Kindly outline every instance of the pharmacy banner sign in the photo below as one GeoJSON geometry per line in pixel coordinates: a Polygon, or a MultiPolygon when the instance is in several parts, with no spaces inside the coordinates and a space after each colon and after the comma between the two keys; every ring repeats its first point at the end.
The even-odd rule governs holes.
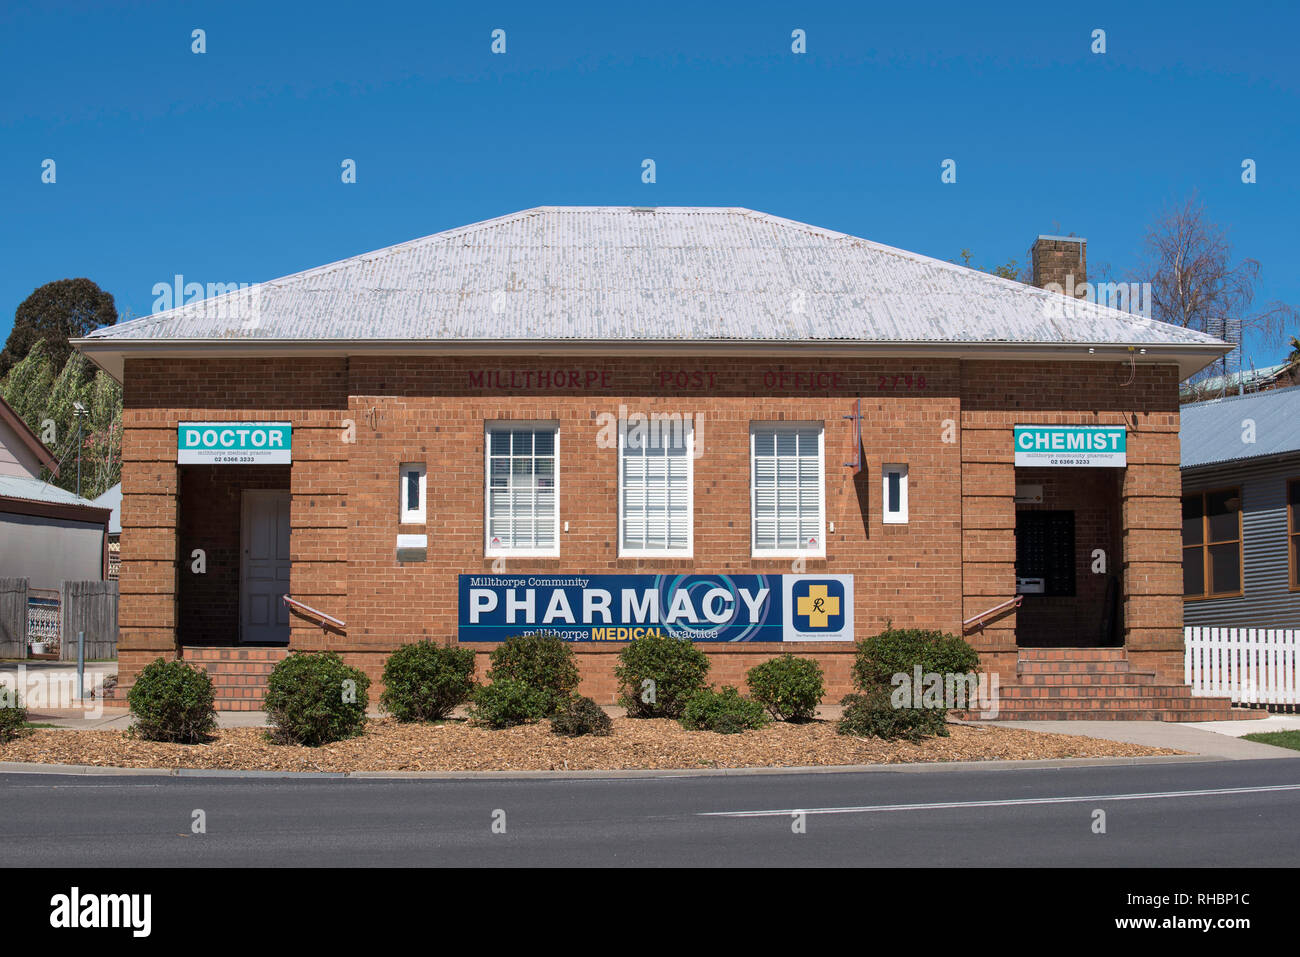
{"type": "Polygon", "coordinates": [[[1014,429],[1014,466],[1083,467],[1126,467],[1126,429],[1122,426],[1041,426],[1017,425],[1014,429]]]}
{"type": "Polygon", "coordinates": [[[288,422],[180,422],[177,433],[177,464],[291,464],[292,425],[288,422]]]}
{"type": "Polygon", "coordinates": [[[733,575],[695,574],[559,575],[459,575],[459,642],[498,642],[517,635],[548,632],[570,641],[628,641],[647,636],[670,635],[697,642],[764,642],[853,641],[853,575],[733,575]]]}

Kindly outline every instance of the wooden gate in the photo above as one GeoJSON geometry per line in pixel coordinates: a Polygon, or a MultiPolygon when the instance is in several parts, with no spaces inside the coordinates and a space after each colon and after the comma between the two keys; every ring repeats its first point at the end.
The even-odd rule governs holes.
{"type": "Polygon", "coordinates": [[[61,659],[75,661],[78,653],[78,632],[85,632],[85,660],[117,658],[118,622],[118,581],[66,581],[62,588],[63,610],[63,639],[61,643],[61,659]]]}

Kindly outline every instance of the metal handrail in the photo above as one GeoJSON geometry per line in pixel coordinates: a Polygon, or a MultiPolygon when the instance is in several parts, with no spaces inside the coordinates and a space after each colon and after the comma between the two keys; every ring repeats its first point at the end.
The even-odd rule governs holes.
{"type": "Polygon", "coordinates": [[[985,619],[1005,609],[1009,606],[1019,608],[1024,596],[1019,594],[964,621],[962,626],[964,632],[975,622],[977,629],[982,629],[985,619]]]}
{"type": "Polygon", "coordinates": [[[290,607],[314,616],[322,621],[322,626],[329,624],[343,631],[346,627],[343,621],[311,607],[285,594],[282,598],[285,604],[290,607]]]}

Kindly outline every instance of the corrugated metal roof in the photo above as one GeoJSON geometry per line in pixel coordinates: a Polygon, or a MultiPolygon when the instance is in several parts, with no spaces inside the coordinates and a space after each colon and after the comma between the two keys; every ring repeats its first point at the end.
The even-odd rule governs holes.
{"type": "Polygon", "coordinates": [[[1183,405],[1181,409],[1181,467],[1185,469],[1215,463],[1248,459],[1300,451],[1300,385],[1286,388],[1183,405]],[[1247,420],[1253,421],[1253,443],[1243,441],[1243,436],[1249,434],[1247,420]]]}
{"type": "Polygon", "coordinates": [[[93,507],[102,507],[91,501],[80,497],[71,492],[54,485],[43,482],[37,479],[8,475],[0,475],[0,496],[37,502],[78,505],[93,507]]]}
{"type": "Polygon", "coordinates": [[[96,331],[91,340],[293,340],[532,341],[544,339],[919,342],[1217,345],[1211,337],[858,238],[740,208],[542,207],[437,234],[96,331]]]}

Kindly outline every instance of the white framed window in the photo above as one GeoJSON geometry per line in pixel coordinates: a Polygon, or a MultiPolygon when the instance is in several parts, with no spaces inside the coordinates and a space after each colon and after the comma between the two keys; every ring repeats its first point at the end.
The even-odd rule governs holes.
{"type": "Polygon", "coordinates": [[[425,463],[401,463],[399,470],[399,497],[400,507],[399,524],[425,524],[427,520],[426,501],[427,497],[426,468],[425,463]]]}
{"type": "Polygon", "coordinates": [[[821,557],[825,555],[824,430],[822,423],[753,422],[751,426],[751,502],[752,552],[755,557],[821,557]]]}
{"type": "Polygon", "coordinates": [[[486,556],[554,557],[559,555],[559,428],[556,422],[527,422],[493,421],[485,424],[485,552],[486,556]]]}
{"type": "Polygon", "coordinates": [[[906,524],[908,520],[908,466],[904,464],[885,464],[882,469],[882,486],[883,520],[884,524],[906,524]]]}
{"type": "Polygon", "coordinates": [[[619,555],[635,557],[691,557],[693,553],[693,458],[694,442],[692,422],[686,416],[648,420],[639,414],[620,422],[619,451],[619,555]]]}

